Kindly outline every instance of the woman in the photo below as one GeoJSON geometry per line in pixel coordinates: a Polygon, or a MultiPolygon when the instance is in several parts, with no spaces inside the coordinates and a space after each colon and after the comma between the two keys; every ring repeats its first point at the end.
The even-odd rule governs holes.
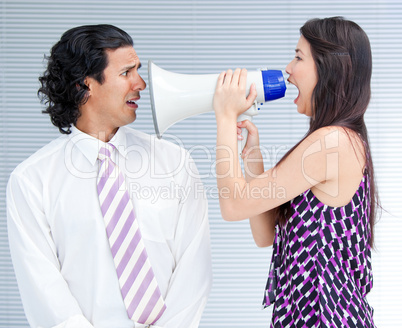
{"type": "Polygon", "coordinates": [[[254,240],[259,247],[274,245],[271,266],[263,303],[264,307],[274,304],[271,327],[374,327],[373,312],[365,297],[372,287],[371,250],[373,243],[373,228],[377,203],[373,168],[364,116],[370,100],[371,56],[370,44],[366,34],[357,24],[339,17],[309,20],[300,30],[301,35],[297,45],[295,58],[285,67],[289,76],[288,81],[298,88],[299,94],[295,101],[298,112],[310,116],[310,127],[304,138],[291,149],[274,168],[264,171],[257,128],[247,120],[236,125],[237,116],[249,108],[256,97],[255,86],[251,86],[249,96],[245,96],[246,70],[225,71],[219,76],[214,99],[214,105],[217,124],[217,181],[220,194],[220,204],[222,215],[226,220],[233,221],[249,218],[254,240]],[[246,173],[244,177],[236,153],[236,141],[240,128],[248,128],[249,136],[242,156],[246,173]],[[273,186],[284,191],[277,194],[266,191],[273,186]]]}

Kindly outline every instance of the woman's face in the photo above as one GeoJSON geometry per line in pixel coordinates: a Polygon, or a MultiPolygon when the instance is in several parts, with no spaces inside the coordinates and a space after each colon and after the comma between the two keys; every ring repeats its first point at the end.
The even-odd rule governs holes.
{"type": "Polygon", "coordinates": [[[296,86],[300,92],[294,102],[297,106],[298,113],[304,114],[308,116],[312,116],[312,94],[318,80],[316,66],[311,53],[310,45],[306,39],[301,35],[295,50],[295,58],[286,66],[286,71],[289,75],[288,81],[296,86]]]}

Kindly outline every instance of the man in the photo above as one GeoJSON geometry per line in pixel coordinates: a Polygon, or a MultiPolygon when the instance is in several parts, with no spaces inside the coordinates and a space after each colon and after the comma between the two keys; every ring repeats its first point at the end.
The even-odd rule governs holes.
{"type": "Polygon", "coordinates": [[[10,250],[25,312],[31,327],[127,328],[140,327],[189,328],[198,326],[211,286],[211,270],[207,205],[204,192],[194,163],[186,151],[177,146],[125,127],[136,119],[137,102],[146,85],[138,72],[141,64],[129,35],[116,27],[108,25],[79,26],[66,32],[52,48],[46,72],[40,77],[41,87],[38,92],[47,106],[45,111],[63,135],[41,149],[18,166],[10,176],[7,192],[8,223],[10,250]],[[122,210],[118,210],[126,194],[128,200],[122,210]]]}

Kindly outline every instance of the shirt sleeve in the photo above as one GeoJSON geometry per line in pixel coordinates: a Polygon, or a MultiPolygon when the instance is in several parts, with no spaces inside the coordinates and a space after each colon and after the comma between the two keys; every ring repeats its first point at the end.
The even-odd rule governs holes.
{"type": "Polygon", "coordinates": [[[10,250],[16,276],[25,313],[31,327],[50,328],[61,324],[62,327],[72,327],[88,328],[93,327],[85,318],[76,300],[71,293],[67,283],[63,277],[57,255],[57,248],[53,241],[50,227],[47,221],[43,208],[43,196],[39,188],[23,175],[12,174],[7,187],[7,219],[10,250]],[[73,323],[78,322],[78,326],[73,323]]]}
{"type": "Polygon", "coordinates": [[[179,218],[178,225],[176,229],[176,240],[175,247],[172,251],[175,257],[176,265],[172,275],[165,300],[167,307],[164,314],[155,325],[167,328],[194,328],[198,327],[211,288],[212,280],[211,258],[210,247],[210,238],[207,201],[204,189],[194,162],[187,153],[188,159],[183,180],[183,188],[186,192],[182,198],[178,214],[179,218]]]}

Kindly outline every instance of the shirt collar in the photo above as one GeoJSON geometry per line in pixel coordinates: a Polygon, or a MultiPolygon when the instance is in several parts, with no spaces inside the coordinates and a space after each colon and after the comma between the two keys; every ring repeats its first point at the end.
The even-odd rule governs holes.
{"type": "MultiPolygon", "coordinates": [[[[71,128],[71,134],[69,135],[70,141],[74,143],[74,145],[88,160],[92,165],[95,165],[97,160],[99,151],[101,147],[105,145],[104,142],[96,138],[81,131],[73,125],[71,128]]],[[[124,132],[124,127],[120,127],[116,133],[109,142],[109,143],[113,145],[116,150],[124,157],[126,157],[127,153],[126,136],[124,132]]]]}

